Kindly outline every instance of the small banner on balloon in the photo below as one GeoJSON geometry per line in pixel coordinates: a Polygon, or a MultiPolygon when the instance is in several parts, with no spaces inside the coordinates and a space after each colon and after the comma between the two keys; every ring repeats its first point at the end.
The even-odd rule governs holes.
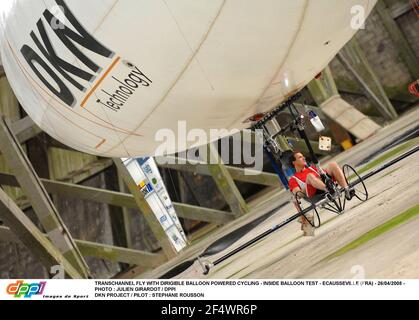
{"type": "Polygon", "coordinates": [[[169,238],[174,247],[178,252],[187,246],[187,239],[166,188],[154,159],[150,157],[145,158],[132,158],[122,159],[124,164],[128,170],[156,217],[159,221],[166,234],[169,238]]]}

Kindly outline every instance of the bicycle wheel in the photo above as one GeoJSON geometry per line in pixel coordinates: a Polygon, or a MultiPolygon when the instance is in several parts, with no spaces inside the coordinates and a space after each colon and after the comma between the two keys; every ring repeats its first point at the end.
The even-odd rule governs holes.
{"type": "Polygon", "coordinates": [[[301,216],[314,228],[319,228],[321,225],[321,221],[319,213],[317,210],[317,208],[313,205],[309,199],[303,192],[300,191],[295,194],[295,197],[294,202],[299,212],[301,213],[306,212],[301,216]],[[308,210],[312,205],[313,206],[312,210],[308,210]],[[313,219],[312,220],[310,214],[312,214],[313,219]]]}
{"type": "Polygon", "coordinates": [[[350,188],[354,190],[355,194],[354,194],[356,198],[363,202],[367,201],[369,196],[368,191],[365,184],[363,179],[362,178],[352,166],[346,164],[346,165],[343,166],[343,171],[345,178],[345,179],[348,184],[350,188]]]}

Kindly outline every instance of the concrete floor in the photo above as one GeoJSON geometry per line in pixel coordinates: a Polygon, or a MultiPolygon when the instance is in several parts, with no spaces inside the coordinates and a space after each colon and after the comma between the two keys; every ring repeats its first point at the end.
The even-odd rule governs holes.
{"type": "MultiPolygon", "coordinates": [[[[373,229],[413,207],[419,203],[419,152],[368,180],[367,185],[371,199],[364,203],[354,200],[350,202],[349,207],[343,216],[337,216],[326,212],[322,213],[323,226],[316,231],[316,237],[303,237],[298,223],[294,222],[213,268],[207,278],[335,278],[419,278],[419,218],[413,218],[357,248],[331,260],[324,261],[326,257],[373,229]]],[[[252,213],[221,228],[199,243],[189,248],[175,259],[152,271],[141,276],[145,278],[157,278],[181,262],[195,257],[217,239],[262,215],[275,206],[290,200],[290,194],[282,191],[276,191],[264,197],[264,202],[258,204],[252,213]]],[[[396,137],[418,125],[419,121],[419,109],[417,108],[396,122],[384,128],[376,135],[333,159],[341,164],[347,163],[354,165],[390,142],[396,137]]],[[[289,204],[223,252],[207,259],[213,261],[295,213],[295,208],[289,204]]],[[[204,278],[199,265],[196,261],[193,266],[178,276],[180,278],[204,278]]]]}

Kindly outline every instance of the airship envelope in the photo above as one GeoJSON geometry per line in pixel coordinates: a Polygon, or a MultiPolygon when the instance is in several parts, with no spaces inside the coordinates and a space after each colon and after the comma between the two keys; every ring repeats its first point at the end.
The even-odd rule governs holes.
{"type": "MultiPolygon", "coordinates": [[[[162,152],[159,130],[171,130],[177,139],[179,122],[186,123],[188,129],[200,128],[209,134],[210,129],[242,129],[248,126],[245,120],[257,113],[268,111],[301,89],[325,67],[357,30],[353,22],[369,14],[376,1],[372,0],[157,0],[2,0],[4,8],[1,33],[1,58],[10,83],[23,108],[40,127],[54,138],[78,150],[93,154],[116,157],[152,156],[162,152]]],[[[186,144],[170,144],[164,153],[171,153],[192,146],[195,142],[186,140],[186,144]]]]}

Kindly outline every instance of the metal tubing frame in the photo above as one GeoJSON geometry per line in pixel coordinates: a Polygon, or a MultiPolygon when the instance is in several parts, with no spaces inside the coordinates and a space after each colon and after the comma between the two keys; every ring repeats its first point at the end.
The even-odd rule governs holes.
{"type": "MultiPolygon", "coordinates": [[[[221,263],[234,255],[247,248],[255,243],[271,234],[285,226],[314,209],[318,206],[320,206],[329,202],[329,199],[325,198],[315,204],[292,216],[283,222],[275,226],[261,234],[252,239],[210,264],[211,266],[215,266],[221,263]]],[[[409,151],[387,163],[381,167],[367,174],[363,177],[361,177],[362,180],[366,180],[406,158],[410,156],[419,151],[419,145],[413,149],[409,151]]],[[[357,180],[349,184],[352,187],[361,182],[358,178],[357,180]]],[[[207,272],[211,269],[208,265],[207,272]]],[[[343,192],[343,187],[339,192],[343,192]]]]}

